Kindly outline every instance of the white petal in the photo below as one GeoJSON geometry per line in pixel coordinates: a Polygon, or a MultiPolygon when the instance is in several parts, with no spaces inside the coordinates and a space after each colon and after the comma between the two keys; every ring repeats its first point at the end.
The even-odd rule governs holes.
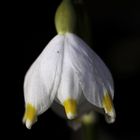
{"type": "Polygon", "coordinates": [[[71,59],[68,48],[68,43],[69,43],[66,37],[65,39],[64,48],[64,52],[63,65],[61,79],[58,91],[57,97],[60,101],[62,103],[66,100],[70,98],[77,100],[80,97],[81,91],[82,93],[78,77],[76,73],[76,70],[75,72],[72,64],[71,59]]]}
{"type": "Polygon", "coordinates": [[[63,53],[63,46],[64,36],[62,35],[56,35],[58,36],[54,37],[46,47],[37,59],[33,64],[27,73],[25,79],[24,86],[24,90],[25,102],[28,103],[32,104],[37,110],[37,113],[40,114],[46,111],[54,99],[56,94],[60,78],[61,72],[62,63],[63,53]]]}
{"type": "Polygon", "coordinates": [[[78,111],[79,111],[78,113],[78,117],[80,117],[87,113],[91,112],[92,110],[102,114],[104,114],[104,110],[100,108],[98,108],[95,104],[94,106],[92,102],[92,104],[89,102],[88,101],[84,96],[83,94],[81,97],[81,98],[85,99],[81,102],[80,103],[78,107],[78,111]]]}
{"type": "Polygon", "coordinates": [[[101,103],[103,95],[103,87],[110,91],[112,98],[114,94],[113,89],[113,81],[110,73],[108,69],[99,57],[100,56],[97,56],[93,50],[88,47],[80,38],[73,34],[69,33],[66,35],[68,42],[69,40],[68,47],[69,51],[73,66],[77,72],[80,82],[83,92],[88,101],[96,106],[101,107],[102,107],[102,103],[101,103]]]}

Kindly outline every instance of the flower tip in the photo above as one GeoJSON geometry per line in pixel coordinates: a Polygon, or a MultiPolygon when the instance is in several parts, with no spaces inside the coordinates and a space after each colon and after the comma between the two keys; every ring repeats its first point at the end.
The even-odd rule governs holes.
{"type": "Polygon", "coordinates": [[[71,112],[69,112],[65,115],[67,115],[67,118],[71,120],[75,118],[77,115],[71,112]]]}
{"type": "Polygon", "coordinates": [[[72,119],[74,119],[77,115],[77,104],[76,100],[72,99],[69,99],[65,100],[63,104],[64,106],[67,118],[71,120],[72,119]]]}
{"type": "Polygon", "coordinates": [[[35,108],[30,104],[27,104],[26,106],[26,110],[22,121],[23,123],[24,124],[25,124],[28,129],[31,129],[31,127],[37,120],[37,114],[35,113],[37,113],[35,108]]]}
{"type": "Polygon", "coordinates": [[[104,92],[103,102],[102,100],[103,107],[105,111],[105,118],[108,124],[109,123],[114,123],[115,121],[116,115],[115,111],[111,97],[106,89],[104,92]]]}
{"type": "Polygon", "coordinates": [[[106,114],[105,113],[105,118],[108,124],[109,123],[114,123],[116,118],[116,114],[114,109],[114,107],[111,111],[106,114]]]}
{"type": "Polygon", "coordinates": [[[22,122],[24,123],[22,124],[26,124],[24,125],[29,129],[31,129],[32,123],[31,121],[24,116],[22,122]]]}
{"type": "Polygon", "coordinates": [[[115,117],[109,116],[110,115],[105,115],[105,118],[106,122],[110,124],[115,122],[115,117]]]}
{"type": "Polygon", "coordinates": [[[25,126],[29,129],[31,129],[32,125],[32,122],[29,120],[27,120],[25,125],[27,125],[25,126]]]}
{"type": "Polygon", "coordinates": [[[24,123],[27,129],[31,129],[32,125],[37,121],[37,119],[33,121],[32,121],[28,119],[23,118],[22,123],[23,121],[23,125],[24,123]]]}
{"type": "Polygon", "coordinates": [[[22,121],[23,125],[24,123],[25,125],[28,129],[32,129],[31,128],[33,124],[33,122],[32,121],[28,119],[24,116],[22,121]]]}

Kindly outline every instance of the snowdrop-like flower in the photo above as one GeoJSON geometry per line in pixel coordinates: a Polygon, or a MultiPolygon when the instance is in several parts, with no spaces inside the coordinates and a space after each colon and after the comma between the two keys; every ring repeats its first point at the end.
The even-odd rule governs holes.
{"type": "Polygon", "coordinates": [[[75,21],[73,9],[70,3],[70,0],[63,0],[58,9],[56,13],[56,27],[58,34],[52,39],[39,56],[32,65],[28,71],[25,77],[24,84],[25,112],[23,119],[23,123],[25,123],[26,127],[30,129],[33,124],[37,121],[37,116],[41,114],[47,110],[51,106],[55,112],[64,117],[71,120],[77,118],[94,109],[101,110],[105,114],[107,122],[114,122],[115,118],[115,112],[112,101],[114,94],[114,90],[112,77],[110,72],[106,66],[100,58],[85,42],[72,32],[74,31],[74,25],[75,21]]]}
{"type": "Polygon", "coordinates": [[[115,112],[113,107],[112,100],[114,95],[113,82],[112,77],[108,69],[103,62],[95,52],[89,48],[87,44],[80,39],[79,37],[72,33],[67,33],[63,35],[58,34],[54,37],[46,47],[37,59],[32,65],[25,77],[24,88],[24,92],[26,108],[25,114],[23,120],[23,121],[29,129],[36,120],[38,115],[39,115],[46,111],[51,105],[54,102],[63,106],[64,106],[66,114],[68,119],[72,119],[79,115],[87,111],[92,108],[91,104],[99,108],[104,109],[105,113],[109,117],[107,121],[113,122],[115,118],[115,112]]]}

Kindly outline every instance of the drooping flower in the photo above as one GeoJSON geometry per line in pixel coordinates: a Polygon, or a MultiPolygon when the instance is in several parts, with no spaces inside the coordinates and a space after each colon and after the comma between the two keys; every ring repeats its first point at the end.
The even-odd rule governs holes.
{"type": "Polygon", "coordinates": [[[53,103],[58,107],[54,110],[61,115],[69,119],[73,119],[78,117],[88,112],[93,109],[93,106],[99,109],[104,110],[105,115],[108,122],[114,122],[115,118],[115,112],[112,101],[114,94],[113,80],[110,72],[107,67],[98,55],[81,39],[73,33],[68,32],[64,34],[59,34],[55,36],[45,48],[29,69],[25,77],[24,86],[25,107],[26,109],[23,121],[26,125],[27,128],[31,128],[32,124],[37,120],[37,116],[41,114],[47,110],[53,103]],[[62,108],[63,105],[65,112],[65,114],[62,108]]]}
{"type": "Polygon", "coordinates": [[[107,121],[110,122],[114,122],[115,118],[115,112],[112,101],[114,94],[113,80],[110,72],[104,63],[96,53],[83,41],[78,36],[73,33],[75,28],[76,19],[73,7],[70,0],[63,0],[56,12],[55,20],[55,24],[58,35],[55,36],[45,48],[32,65],[28,71],[25,77],[24,84],[25,112],[23,119],[24,124],[25,123],[26,127],[30,129],[33,124],[37,121],[37,116],[45,112],[50,106],[58,114],[61,116],[71,120],[76,119],[93,110],[99,110],[104,113],[107,121]]]}

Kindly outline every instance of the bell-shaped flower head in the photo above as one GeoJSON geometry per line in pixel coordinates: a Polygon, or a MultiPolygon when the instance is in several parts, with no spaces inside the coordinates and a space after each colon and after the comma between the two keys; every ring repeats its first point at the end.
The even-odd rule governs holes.
{"type": "MultiPolygon", "coordinates": [[[[60,20],[61,22],[62,18],[56,18],[56,20],[59,23],[56,25],[58,33],[49,43],[31,66],[27,73],[25,77],[24,84],[25,111],[23,119],[23,123],[25,123],[26,127],[30,129],[33,124],[37,121],[37,116],[41,114],[47,110],[51,105],[55,112],[64,117],[71,120],[79,117],[92,110],[93,107],[104,111],[105,117],[108,122],[114,122],[115,118],[115,112],[112,101],[114,96],[114,92],[113,81],[111,74],[107,67],[98,55],[81,39],[76,35],[69,31],[74,29],[74,26],[69,24],[68,23],[61,27],[60,20]]],[[[57,11],[60,11],[55,15],[62,15],[64,14],[73,16],[69,12],[65,12],[62,14],[60,9],[63,9],[71,11],[72,9],[71,5],[69,6],[71,0],[64,0],[60,6],[57,11]]]]}

